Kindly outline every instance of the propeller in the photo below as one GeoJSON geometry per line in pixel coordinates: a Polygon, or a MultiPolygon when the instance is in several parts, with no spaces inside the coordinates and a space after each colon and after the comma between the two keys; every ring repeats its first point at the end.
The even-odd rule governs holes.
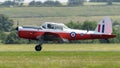
{"type": "Polygon", "coordinates": [[[16,29],[18,32],[19,22],[20,21],[17,21],[17,25],[16,29]]]}
{"type": "Polygon", "coordinates": [[[17,21],[16,24],[17,27],[15,29],[17,34],[17,38],[20,40],[19,36],[18,35],[19,23],[19,21],[17,21]]]}

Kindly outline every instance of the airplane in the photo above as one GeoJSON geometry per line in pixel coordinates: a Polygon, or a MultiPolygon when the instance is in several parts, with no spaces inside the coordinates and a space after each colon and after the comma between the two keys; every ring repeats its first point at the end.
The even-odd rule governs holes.
{"type": "Polygon", "coordinates": [[[42,45],[44,42],[45,41],[54,41],[63,42],[67,42],[71,40],[81,40],[96,39],[104,39],[108,40],[107,39],[116,37],[116,35],[112,34],[112,22],[109,17],[104,17],[98,24],[95,30],[94,31],[82,30],[68,28],[67,26],[62,23],[46,22],[44,23],[40,26],[33,27],[29,26],[19,26],[15,29],[18,31],[18,36],[21,38],[32,40],[37,40],[39,42],[38,45],[35,46],[35,50],[37,51],[41,51],[42,49],[42,45]]]}

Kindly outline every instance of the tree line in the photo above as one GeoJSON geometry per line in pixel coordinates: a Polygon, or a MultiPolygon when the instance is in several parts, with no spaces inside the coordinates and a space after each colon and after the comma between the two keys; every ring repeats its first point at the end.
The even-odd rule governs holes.
{"type": "Polygon", "coordinates": [[[110,1],[115,2],[120,2],[120,0],[90,0],[90,2],[106,2],[110,1]]]}
{"type": "MultiPolygon", "coordinates": [[[[71,6],[69,7],[76,6],[83,6],[86,1],[84,0],[68,0],[68,1],[66,5],[64,5],[60,2],[56,0],[57,1],[49,0],[44,1],[46,2],[36,1],[34,0],[29,3],[28,4],[29,7],[63,7],[66,6],[65,7],[69,6],[67,7],[71,6]]],[[[0,5],[0,6],[13,7],[15,6],[20,7],[24,6],[24,2],[20,2],[22,1],[20,0],[17,2],[15,2],[15,0],[12,1],[8,0],[6,1],[1,4],[0,5]]],[[[112,2],[120,2],[120,0],[90,0],[90,2],[106,2],[108,6],[109,5],[112,5],[112,2]]]]}
{"type": "MultiPolygon", "coordinates": [[[[13,20],[9,18],[9,17],[2,14],[0,14],[0,43],[9,44],[23,44],[32,43],[36,43],[36,41],[31,41],[23,39],[20,39],[17,35],[17,30],[16,32],[15,27],[13,27],[14,22],[13,21],[13,20]]],[[[95,30],[96,26],[97,26],[97,22],[95,21],[86,21],[82,22],[76,21],[78,22],[71,21],[66,24],[66,25],[71,28],[76,29],[89,30],[87,31],[91,30],[95,30]]],[[[116,21],[114,21],[113,26],[113,34],[115,34],[118,36],[116,38],[110,39],[109,38],[110,43],[120,43],[120,30],[119,32],[120,28],[120,23],[116,21]]],[[[75,43],[73,42],[80,43],[87,43],[85,42],[90,43],[104,43],[108,42],[103,39],[99,40],[88,40],[82,41],[84,40],[76,41],[69,41],[71,42],[75,43]]],[[[48,42],[46,43],[50,43],[52,42],[48,42]]]]}
{"type": "Polygon", "coordinates": [[[120,2],[120,0],[90,0],[90,2],[107,2],[107,5],[112,5],[112,2],[120,2]]]}
{"type": "MultiPolygon", "coordinates": [[[[64,6],[74,6],[83,5],[84,1],[85,0],[68,0],[67,5],[64,5],[60,2],[59,1],[47,0],[45,2],[37,1],[34,0],[32,1],[29,3],[28,2],[28,6],[33,7],[33,6],[38,7],[52,7],[53,6],[58,7],[61,6],[59,7],[64,6]]],[[[9,6],[7,7],[11,6],[15,6],[20,7],[24,6],[24,3],[20,2],[15,2],[14,0],[12,1],[7,1],[3,2],[0,6],[9,6]]]]}

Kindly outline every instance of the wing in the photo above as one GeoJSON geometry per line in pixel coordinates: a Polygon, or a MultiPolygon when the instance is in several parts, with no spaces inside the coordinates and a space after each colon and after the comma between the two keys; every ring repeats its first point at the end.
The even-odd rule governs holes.
{"type": "Polygon", "coordinates": [[[50,32],[45,32],[43,35],[44,42],[45,41],[52,41],[63,42],[63,41],[59,34],[54,33],[50,32]]]}

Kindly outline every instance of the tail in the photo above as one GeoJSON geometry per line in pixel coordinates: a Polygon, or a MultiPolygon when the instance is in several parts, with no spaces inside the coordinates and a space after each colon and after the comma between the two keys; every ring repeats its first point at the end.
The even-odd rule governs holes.
{"type": "Polygon", "coordinates": [[[96,28],[95,31],[97,33],[109,34],[110,36],[112,33],[112,22],[109,17],[104,17],[99,23],[96,28]]]}

